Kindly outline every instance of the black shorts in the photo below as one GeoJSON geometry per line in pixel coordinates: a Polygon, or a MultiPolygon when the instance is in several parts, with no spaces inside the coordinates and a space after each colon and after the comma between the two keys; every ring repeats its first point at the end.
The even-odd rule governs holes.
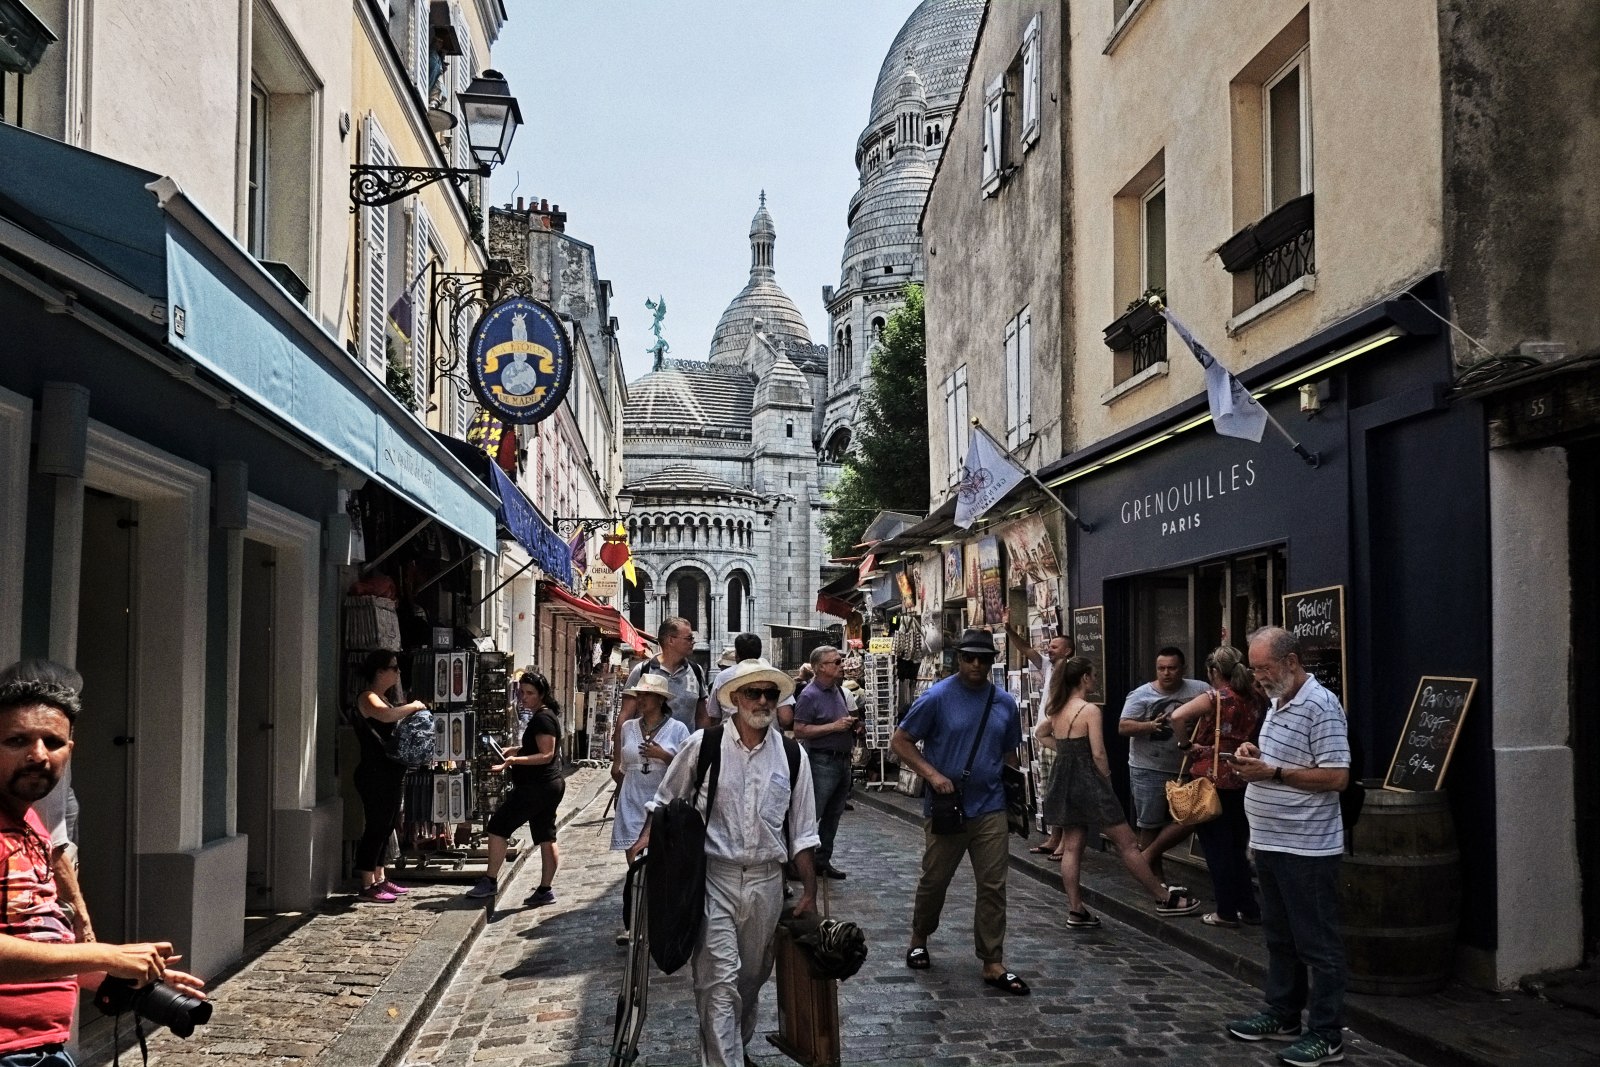
{"type": "Polygon", "coordinates": [[[523,825],[528,824],[534,845],[556,841],[556,815],[565,790],[565,780],[557,780],[532,789],[513,787],[498,810],[491,816],[486,825],[487,832],[502,838],[509,838],[523,825]]]}

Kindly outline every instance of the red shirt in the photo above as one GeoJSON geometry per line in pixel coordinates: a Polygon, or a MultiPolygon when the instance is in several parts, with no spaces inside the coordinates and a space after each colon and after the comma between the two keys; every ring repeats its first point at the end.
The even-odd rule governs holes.
{"type": "MultiPolygon", "coordinates": [[[[38,942],[66,944],[75,942],[74,932],[60,904],[52,871],[50,836],[38,815],[30,809],[23,827],[0,815],[0,912],[0,933],[38,942]]],[[[78,993],[76,978],[0,984],[0,1054],[68,1041],[78,993]]]]}
{"type": "MultiPolygon", "coordinates": [[[[1239,694],[1225,686],[1212,691],[1216,707],[1220,707],[1221,729],[1221,752],[1232,752],[1242,743],[1253,740],[1264,708],[1260,698],[1252,694],[1239,694]]],[[[1193,777],[1212,776],[1217,737],[1217,716],[1215,712],[1207,712],[1200,718],[1195,729],[1190,772],[1193,777]]],[[[1223,761],[1216,764],[1215,785],[1218,789],[1242,790],[1246,784],[1238,775],[1233,764],[1223,761]]]]}

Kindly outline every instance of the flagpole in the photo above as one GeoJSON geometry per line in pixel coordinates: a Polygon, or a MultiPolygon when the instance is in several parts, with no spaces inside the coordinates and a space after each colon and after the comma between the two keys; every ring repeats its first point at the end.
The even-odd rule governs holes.
{"type": "MultiPolygon", "coordinates": [[[[1086,523],[1034,474],[1027,464],[1018,459],[1012,450],[1003,448],[992,435],[987,435],[1022,472],[1084,532],[1093,532],[1094,527],[1086,523]]],[[[973,415],[970,420],[972,426],[981,430],[982,426],[979,417],[973,415]]]]}
{"type": "MultiPolygon", "coordinates": [[[[1258,400],[1256,400],[1267,420],[1285,439],[1291,446],[1293,451],[1311,467],[1316,468],[1320,466],[1320,457],[1318,453],[1309,451],[1291,435],[1283,425],[1258,400]]],[[[1165,305],[1161,295],[1152,293],[1147,299],[1147,304],[1159,314],[1163,313],[1165,305]]]]}

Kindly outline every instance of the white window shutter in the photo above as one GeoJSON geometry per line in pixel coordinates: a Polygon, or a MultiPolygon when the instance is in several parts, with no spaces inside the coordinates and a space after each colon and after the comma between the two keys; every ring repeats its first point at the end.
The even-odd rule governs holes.
{"type": "Polygon", "coordinates": [[[411,0],[410,58],[413,80],[426,104],[428,96],[429,78],[430,5],[428,0],[411,0]]]}
{"type": "MultiPolygon", "coordinates": [[[[407,283],[411,288],[413,328],[412,347],[414,387],[418,413],[426,422],[426,413],[431,397],[429,374],[431,352],[430,285],[426,272],[438,241],[437,233],[425,208],[418,204],[415,216],[416,223],[412,257],[407,283]]],[[[441,418],[441,426],[448,426],[441,418]]]]}
{"type": "Polygon", "coordinates": [[[989,84],[986,91],[982,142],[983,148],[981,176],[983,191],[988,192],[997,187],[1000,181],[1003,162],[1004,131],[1003,126],[1004,106],[1004,75],[998,75],[989,84]]]}
{"type": "Polygon", "coordinates": [[[964,465],[970,438],[970,431],[968,427],[968,398],[966,365],[962,365],[955,371],[956,385],[956,421],[958,460],[956,467],[958,475],[964,465]]]}
{"type": "Polygon", "coordinates": [[[1012,319],[1007,325],[1004,339],[1007,447],[1015,447],[1018,442],[1018,431],[1021,419],[1019,402],[1020,374],[1018,363],[1018,319],[1012,319]]]}
{"type": "MultiPolygon", "coordinates": [[[[387,206],[361,208],[363,241],[361,261],[362,293],[359,348],[367,368],[382,381],[386,378],[387,360],[385,343],[388,307],[388,233],[389,211],[387,206]]],[[[366,163],[380,166],[393,165],[393,154],[375,118],[369,114],[364,120],[363,153],[366,163]]]]}
{"type": "MultiPolygon", "coordinates": [[[[459,122],[452,134],[452,150],[454,158],[454,166],[459,169],[471,168],[473,162],[464,114],[458,114],[459,122]]],[[[461,55],[453,58],[456,100],[459,100],[459,94],[467,90],[471,81],[473,64],[469,48],[461,55]]]]}
{"type": "Polygon", "coordinates": [[[1025,33],[1022,51],[1022,139],[1029,143],[1037,138],[1040,122],[1041,88],[1040,55],[1040,15],[1036,14],[1030,22],[1025,33]]]}
{"type": "Polygon", "coordinates": [[[946,428],[946,441],[947,459],[950,470],[948,482],[955,483],[960,465],[957,460],[958,449],[957,426],[957,416],[955,394],[955,376],[952,372],[944,381],[943,386],[946,428]]]}
{"type": "Polygon", "coordinates": [[[1031,310],[1025,308],[1021,314],[1018,326],[1018,402],[1020,415],[1018,436],[1020,444],[1032,435],[1031,418],[1031,384],[1032,362],[1031,327],[1031,310]]]}

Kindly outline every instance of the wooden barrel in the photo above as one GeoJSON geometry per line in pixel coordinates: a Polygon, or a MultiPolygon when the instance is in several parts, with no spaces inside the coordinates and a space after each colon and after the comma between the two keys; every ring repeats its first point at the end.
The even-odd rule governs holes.
{"type": "Polygon", "coordinates": [[[1419,995],[1442,990],[1452,975],[1460,906],[1459,853],[1446,797],[1444,792],[1400,792],[1383,790],[1381,780],[1366,781],[1366,798],[1341,867],[1341,909],[1351,991],[1391,995],[1419,995]]]}

